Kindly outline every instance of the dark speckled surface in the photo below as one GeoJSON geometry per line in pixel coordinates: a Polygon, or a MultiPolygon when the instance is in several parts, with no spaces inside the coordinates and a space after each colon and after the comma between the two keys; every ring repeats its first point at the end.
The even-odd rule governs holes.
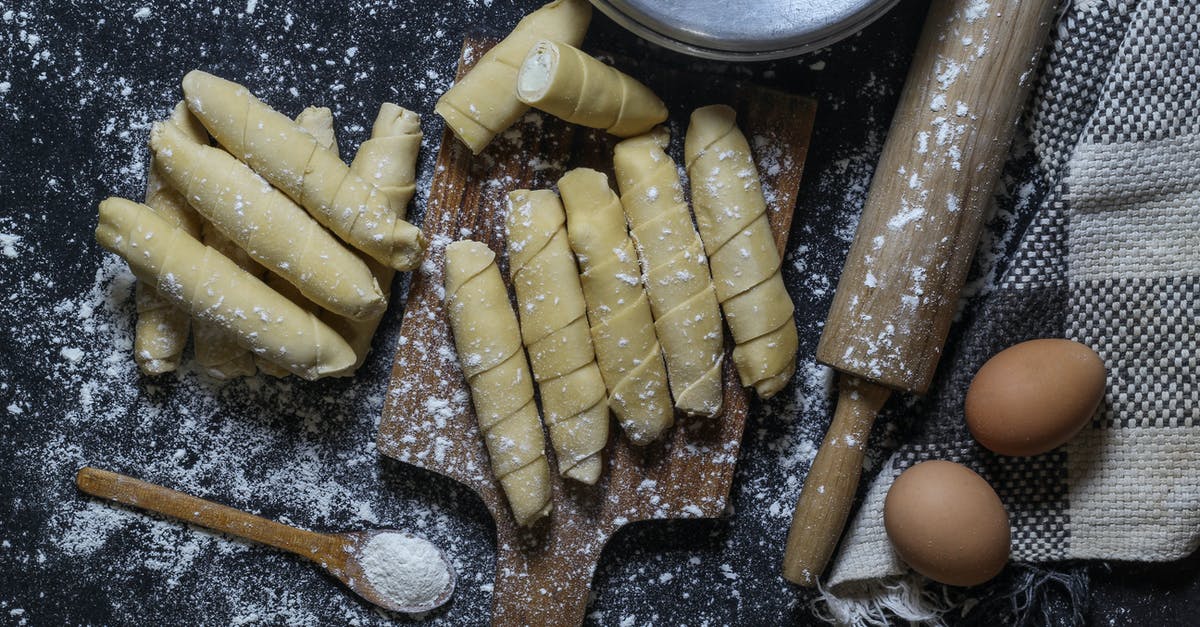
{"type": "MultiPolygon", "coordinates": [[[[437,625],[477,624],[487,621],[493,546],[491,522],[475,496],[443,479],[377,456],[371,445],[400,316],[399,306],[388,315],[372,356],[356,380],[309,384],[261,380],[216,386],[191,369],[157,383],[134,376],[119,345],[132,316],[128,282],[92,240],[96,203],[106,195],[142,196],[146,128],[178,99],[178,79],[195,66],[244,82],[263,99],[292,114],[308,104],[333,106],[345,155],[365,139],[378,102],[391,99],[425,114],[421,180],[428,183],[441,126],[431,107],[452,76],[463,31],[502,31],[537,2],[508,0],[451,2],[252,3],[19,3],[0,2],[0,339],[0,624],[383,624],[404,618],[381,615],[296,558],[83,499],[70,483],[80,464],[101,465],[315,529],[398,527],[416,530],[448,549],[460,573],[460,591],[448,607],[426,618],[437,625]]],[[[700,62],[640,43],[598,14],[585,46],[650,61],[727,74],[815,97],[821,105],[785,269],[801,332],[801,372],[793,386],[750,416],[729,514],[722,520],[634,525],[609,543],[595,578],[589,622],[600,624],[807,624],[812,594],[788,585],[777,575],[787,521],[828,415],[821,372],[810,358],[924,12],[924,2],[905,2],[859,36],[799,59],[746,66],[700,62]]],[[[1084,613],[1088,623],[1105,625],[1195,624],[1200,604],[1200,558],[1169,565],[1086,565],[1093,587],[1084,613]]],[[[883,443],[913,416],[896,402],[874,436],[883,443]]],[[[961,623],[1004,623],[1003,603],[982,605],[961,623]]],[[[979,594],[1006,597],[1021,570],[1014,568],[979,594]]],[[[1066,622],[1065,606],[1051,601],[1052,614],[1034,622],[1066,622]]],[[[420,216],[424,194],[411,209],[420,216]]]]}

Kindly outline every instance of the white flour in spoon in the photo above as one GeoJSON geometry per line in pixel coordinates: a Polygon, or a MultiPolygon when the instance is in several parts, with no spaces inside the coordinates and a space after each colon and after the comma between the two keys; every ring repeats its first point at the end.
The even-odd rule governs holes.
{"type": "Polygon", "coordinates": [[[425,607],[431,605],[446,589],[450,580],[450,573],[436,546],[424,539],[397,532],[383,532],[372,537],[362,551],[360,562],[368,582],[382,596],[403,607],[425,607]]]}

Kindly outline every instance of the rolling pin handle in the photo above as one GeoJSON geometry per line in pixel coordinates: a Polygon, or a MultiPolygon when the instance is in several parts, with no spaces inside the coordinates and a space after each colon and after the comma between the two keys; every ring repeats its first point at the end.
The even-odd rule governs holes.
{"type": "Polygon", "coordinates": [[[786,545],[783,572],[785,578],[802,586],[814,586],[837,545],[856,493],[870,431],[880,410],[891,394],[891,389],[848,375],[840,375],[837,409],[824,441],[808,475],[809,479],[803,487],[793,518],[786,545]]]}

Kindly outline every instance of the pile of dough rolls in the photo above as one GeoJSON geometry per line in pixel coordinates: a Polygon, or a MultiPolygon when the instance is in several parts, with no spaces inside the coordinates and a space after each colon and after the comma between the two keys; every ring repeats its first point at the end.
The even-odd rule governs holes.
{"type": "Polygon", "coordinates": [[[368,139],[348,166],[340,158],[328,108],[308,108],[293,120],[269,107],[240,85],[196,70],[183,78],[184,99],[169,118],[153,125],[150,135],[151,154],[145,204],[112,197],[100,203],[96,238],[106,248],[125,258],[138,278],[134,357],[144,374],[155,375],[178,369],[189,333],[195,333],[195,357],[203,372],[221,380],[263,372],[275,376],[294,374],[305,379],[351,375],[363,362],[388,302],[394,272],[415,269],[422,257],[425,239],[418,228],[403,220],[414,191],[416,159],[422,138],[419,115],[390,103],[383,103],[368,139]]]}

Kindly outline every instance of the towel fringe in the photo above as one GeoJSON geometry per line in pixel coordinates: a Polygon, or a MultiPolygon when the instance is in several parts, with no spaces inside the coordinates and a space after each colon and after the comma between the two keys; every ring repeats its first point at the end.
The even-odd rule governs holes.
{"type": "Polygon", "coordinates": [[[817,617],[831,624],[859,627],[885,627],[895,624],[897,619],[911,624],[940,626],[945,624],[941,617],[948,611],[960,605],[961,601],[948,588],[938,585],[930,586],[927,578],[911,572],[904,575],[862,582],[851,582],[830,588],[818,585],[819,594],[812,603],[812,610],[817,617]]]}

